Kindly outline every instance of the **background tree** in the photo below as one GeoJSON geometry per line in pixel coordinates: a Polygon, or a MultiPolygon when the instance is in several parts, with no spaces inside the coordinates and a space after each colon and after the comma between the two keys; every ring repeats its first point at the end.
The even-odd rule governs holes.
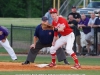
{"type": "MultiPolygon", "coordinates": [[[[25,17],[29,18],[33,17],[31,18],[35,17],[34,18],[38,17],[42,17],[42,15],[46,13],[48,10],[49,9],[53,7],[53,0],[0,0],[0,17],[11,17],[20,18],[18,17],[27,18],[25,17]],[[42,6],[42,1],[44,1],[44,7],[43,5],[44,9],[42,12],[42,8],[43,10],[42,6]]],[[[61,0],[61,2],[62,4],[64,0],[61,0]]]]}

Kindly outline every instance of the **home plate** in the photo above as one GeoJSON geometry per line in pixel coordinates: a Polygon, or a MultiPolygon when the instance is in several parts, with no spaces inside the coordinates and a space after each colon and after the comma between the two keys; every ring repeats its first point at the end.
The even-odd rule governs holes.
{"type": "Polygon", "coordinates": [[[50,67],[48,65],[50,64],[36,64],[35,66],[39,67],[39,68],[50,67]]]}

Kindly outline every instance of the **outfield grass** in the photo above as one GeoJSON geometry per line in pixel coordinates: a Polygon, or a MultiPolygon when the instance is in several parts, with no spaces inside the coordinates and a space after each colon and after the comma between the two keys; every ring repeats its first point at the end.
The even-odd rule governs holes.
{"type": "Polygon", "coordinates": [[[37,26],[40,22],[41,24],[41,18],[0,18],[0,25],[3,25],[7,27],[10,27],[11,24],[18,26],[37,26]]]}

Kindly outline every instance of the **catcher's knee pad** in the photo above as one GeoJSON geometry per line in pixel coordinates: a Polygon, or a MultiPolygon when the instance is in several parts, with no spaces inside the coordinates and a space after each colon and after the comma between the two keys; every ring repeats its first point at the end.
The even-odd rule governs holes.
{"type": "Polygon", "coordinates": [[[56,49],[52,46],[50,49],[50,54],[52,54],[56,53],[56,49]]]}

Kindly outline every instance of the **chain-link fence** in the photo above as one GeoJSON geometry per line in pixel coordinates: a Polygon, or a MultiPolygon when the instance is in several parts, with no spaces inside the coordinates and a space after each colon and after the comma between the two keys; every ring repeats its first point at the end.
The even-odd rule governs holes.
{"type": "Polygon", "coordinates": [[[12,46],[16,53],[21,53],[19,54],[23,53],[27,53],[31,44],[32,44],[33,40],[33,36],[35,29],[35,27],[21,26],[15,26],[11,25],[10,32],[9,38],[8,36],[11,46],[12,46]]]}
{"type": "MultiPolygon", "coordinates": [[[[30,26],[32,27],[24,26],[14,26],[12,24],[10,28],[8,28],[10,32],[9,37],[8,35],[8,39],[11,45],[16,53],[21,53],[19,54],[23,53],[22,54],[28,53],[29,48],[30,50],[30,45],[31,45],[33,41],[33,37],[35,29],[35,27],[30,26]]],[[[97,32],[95,27],[94,34],[94,42],[93,47],[94,47],[92,52],[90,53],[93,55],[97,55],[97,32]]],[[[87,48],[85,46],[81,48],[83,49],[81,50],[83,54],[86,54],[87,52],[87,50],[84,50],[87,48]]],[[[74,45],[73,49],[76,53],[77,51],[77,45],[75,42],[74,45]]],[[[0,46],[1,53],[3,51],[5,51],[1,49],[4,47],[0,46]]],[[[76,30],[75,28],[77,27],[74,27],[74,32],[75,34],[76,30]]],[[[81,34],[81,38],[83,38],[83,34],[81,34]]],[[[85,39],[84,40],[85,42],[85,39]]]]}

